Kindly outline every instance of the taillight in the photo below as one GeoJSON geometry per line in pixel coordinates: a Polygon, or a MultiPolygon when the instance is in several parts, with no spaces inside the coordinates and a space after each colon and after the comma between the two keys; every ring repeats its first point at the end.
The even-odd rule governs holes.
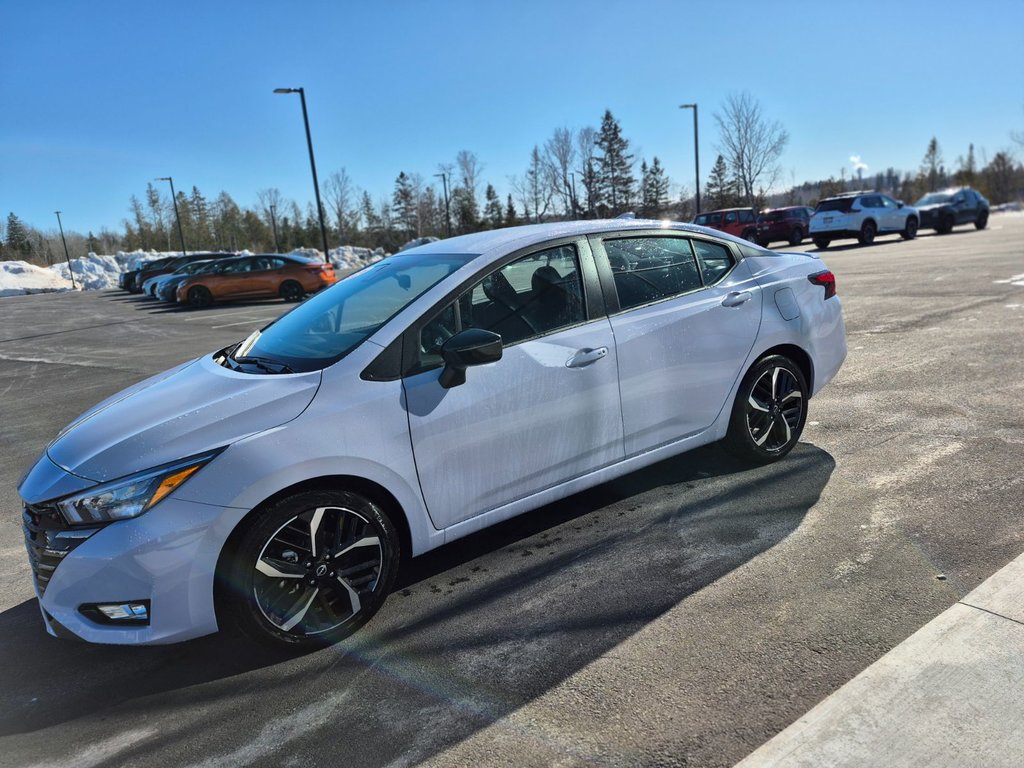
{"type": "Polygon", "coordinates": [[[808,280],[812,283],[824,287],[826,300],[836,295],[836,283],[834,274],[829,269],[821,272],[808,276],[808,280]]]}

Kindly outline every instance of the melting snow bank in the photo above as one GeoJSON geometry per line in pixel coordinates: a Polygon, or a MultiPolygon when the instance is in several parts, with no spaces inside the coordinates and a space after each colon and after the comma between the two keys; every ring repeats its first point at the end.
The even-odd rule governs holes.
{"type": "MultiPolygon", "coordinates": [[[[74,276],[76,287],[83,290],[100,290],[118,287],[118,277],[122,270],[115,257],[90,253],[87,257],[71,260],[71,272],[74,276]]],[[[58,263],[49,268],[56,273],[70,285],[68,263],[58,263]]]]}
{"type": "MultiPolygon", "coordinates": [[[[383,248],[372,249],[346,245],[330,249],[330,260],[336,268],[345,270],[358,269],[382,259],[389,255],[383,248]]],[[[323,255],[320,250],[310,248],[293,249],[292,254],[301,255],[323,261],[323,255]]]]}
{"type": "Polygon", "coordinates": [[[71,283],[50,269],[36,266],[23,261],[1,261],[0,266],[0,297],[49,292],[67,291],[72,290],[71,283]]]}

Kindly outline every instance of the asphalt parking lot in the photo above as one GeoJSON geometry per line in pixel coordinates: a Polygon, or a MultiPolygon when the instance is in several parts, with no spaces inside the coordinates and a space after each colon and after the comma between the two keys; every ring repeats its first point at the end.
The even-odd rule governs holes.
{"type": "Polygon", "coordinates": [[[0,765],[331,766],[438,765],[731,765],[767,740],[1024,550],[1020,515],[1024,466],[1024,216],[1001,215],[984,232],[962,227],[946,237],[926,233],[911,243],[887,236],[866,248],[838,243],[822,255],[836,276],[846,315],[850,355],[836,380],[812,401],[803,443],[782,463],[752,471],[738,466],[716,447],[701,449],[507,522],[408,563],[386,605],[365,629],[345,644],[293,659],[272,655],[215,636],[165,648],[110,648],[59,641],[44,634],[22,541],[16,481],[56,431],[91,404],[154,372],[241,338],[290,306],[274,301],[182,312],[118,292],[11,297],[0,300],[0,659],[0,765]]]}

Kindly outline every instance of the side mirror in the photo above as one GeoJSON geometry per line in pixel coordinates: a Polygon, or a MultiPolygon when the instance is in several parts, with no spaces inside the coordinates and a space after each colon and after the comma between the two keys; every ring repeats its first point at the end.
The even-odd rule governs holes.
{"type": "Polygon", "coordinates": [[[453,336],[443,344],[440,351],[445,364],[439,379],[440,386],[447,389],[464,384],[466,380],[466,368],[495,362],[501,359],[503,349],[501,335],[481,329],[469,328],[453,336]]]}
{"type": "Polygon", "coordinates": [[[904,207],[904,203],[902,200],[898,200],[897,203],[898,208],[902,208],[904,207]]]}

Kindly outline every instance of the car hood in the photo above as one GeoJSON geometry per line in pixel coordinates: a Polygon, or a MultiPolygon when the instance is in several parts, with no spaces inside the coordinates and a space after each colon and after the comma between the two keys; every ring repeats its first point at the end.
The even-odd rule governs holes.
{"type": "Polygon", "coordinates": [[[920,206],[916,206],[916,209],[920,212],[931,212],[939,210],[945,208],[951,207],[951,203],[935,203],[927,205],[920,206]]]}
{"type": "Polygon", "coordinates": [[[61,468],[83,478],[103,482],[211,450],[295,419],[310,404],[322,380],[320,371],[298,374],[257,375],[228,370],[206,356],[137,384],[89,410],[68,427],[47,447],[46,456],[61,468]]]}

